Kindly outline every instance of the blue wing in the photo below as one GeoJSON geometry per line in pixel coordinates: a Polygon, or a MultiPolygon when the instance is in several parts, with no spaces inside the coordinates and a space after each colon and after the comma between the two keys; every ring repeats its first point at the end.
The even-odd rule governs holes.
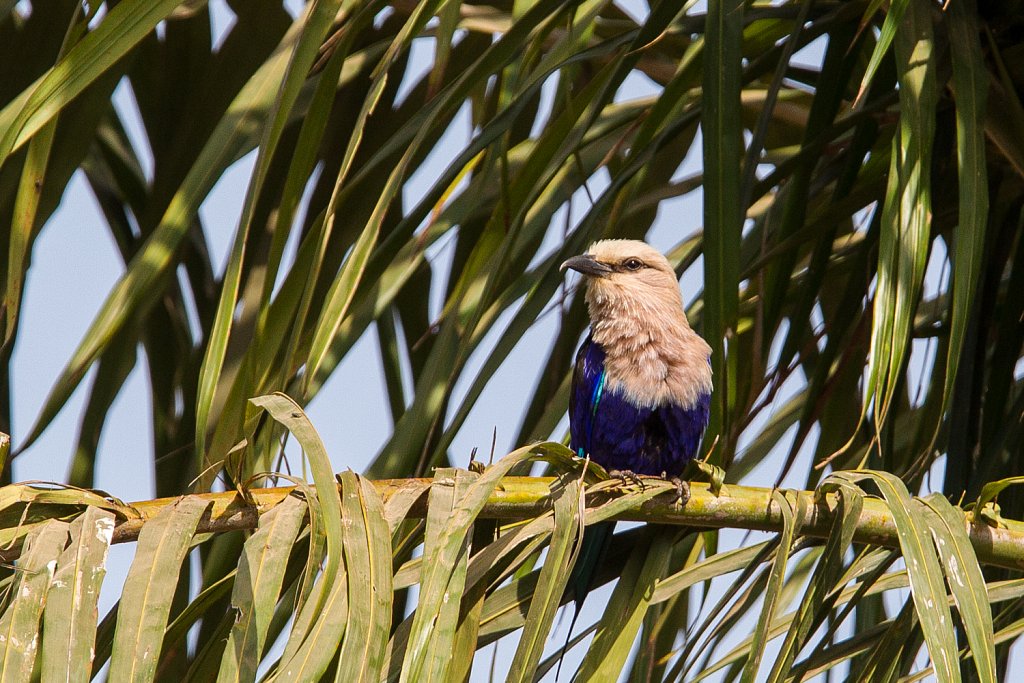
{"type": "Polygon", "coordinates": [[[605,377],[604,362],[605,355],[603,349],[588,336],[577,352],[570,396],[570,447],[578,456],[582,457],[591,452],[594,423],[597,409],[601,401],[605,377]]]}
{"type": "Polygon", "coordinates": [[[604,350],[589,337],[578,351],[570,400],[570,447],[580,456],[589,454],[593,460],[607,469],[628,470],[638,474],[678,476],[697,453],[709,416],[710,394],[701,395],[694,405],[685,407],[669,404],[654,408],[638,407],[617,392],[605,390],[604,350]]]}

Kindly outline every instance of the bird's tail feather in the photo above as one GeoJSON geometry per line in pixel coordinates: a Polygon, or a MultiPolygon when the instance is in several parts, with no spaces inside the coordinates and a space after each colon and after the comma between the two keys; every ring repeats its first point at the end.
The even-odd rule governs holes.
{"type": "Polygon", "coordinates": [[[556,671],[556,681],[558,680],[563,659],[572,637],[573,630],[587,596],[592,587],[599,567],[611,544],[615,521],[598,523],[586,529],[578,556],[567,584],[567,589],[573,596],[573,613],[565,643],[556,671]]]}

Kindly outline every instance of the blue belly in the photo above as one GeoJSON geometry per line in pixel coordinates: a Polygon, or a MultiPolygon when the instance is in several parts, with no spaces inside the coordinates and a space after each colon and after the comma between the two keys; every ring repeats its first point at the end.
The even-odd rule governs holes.
{"type": "Polygon", "coordinates": [[[680,476],[688,462],[698,454],[701,440],[708,422],[710,394],[702,394],[690,407],[667,403],[653,408],[636,406],[622,394],[605,388],[604,350],[599,345],[588,338],[578,352],[570,402],[570,446],[579,456],[589,455],[593,461],[610,470],[628,470],[638,474],[680,476]]]}

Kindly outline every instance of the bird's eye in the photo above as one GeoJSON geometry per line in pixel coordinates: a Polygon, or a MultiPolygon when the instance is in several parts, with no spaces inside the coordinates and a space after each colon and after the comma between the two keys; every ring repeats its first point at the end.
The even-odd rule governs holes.
{"type": "Polygon", "coordinates": [[[624,263],[625,268],[631,271],[636,271],[643,267],[643,262],[636,258],[629,258],[624,263]]]}

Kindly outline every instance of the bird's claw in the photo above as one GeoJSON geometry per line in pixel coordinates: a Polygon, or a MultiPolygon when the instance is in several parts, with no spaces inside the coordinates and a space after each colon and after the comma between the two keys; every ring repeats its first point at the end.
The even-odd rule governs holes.
{"type": "Polygon", "coordinates": [[[623,485],[628,484],[632,484],[637,486],[642,490],[645,488],[641,478],[635,473],[629,470],[612,470],[608,472],[609,478],[617,479],[621,481],[623,485]]]}
{"type": "Polygon", "coordinates": [[[690,498],[690,488],[688,482],[677,476],[671,477],[667,480],[676,486],[676,496],[675,503],[681,507],[685,506],[690,498]]]}
{"type": "MultiPolygon", "coordinates": [[[[660,478],[669,482],[675,486],[676,492],[676,497],[674,502],[681,507],[686,505],[690,498],[690,488],[688,482],[677,476],[669,476],[663,472],[660,478]]],[[[639,475],[629,470],[609,470],[608,474],[610,478],[619,480],[622,485],[631,484],[637,486],[642,491],[646,488],[643,479],[643,475],[639,475]]]]}

